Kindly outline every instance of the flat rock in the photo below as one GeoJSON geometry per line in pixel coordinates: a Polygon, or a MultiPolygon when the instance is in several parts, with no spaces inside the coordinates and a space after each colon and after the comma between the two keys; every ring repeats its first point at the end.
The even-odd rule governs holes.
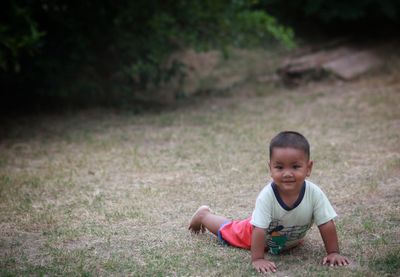
{"type": "Polygon", "coordinates": [[[328,71],[345,80],[350,80],[355,78],[368,71],[381,65],[382,61],[374,52],[370,51],[363,51],[359,52],[356,52],[349,55],[346,55],[325,63],[323,64],[323,68],[328,71]]]}
{"type": "Polygon", "coordinates": [[[286,82],[296,82],[296,80],[305,79],[320,79],[327,75],[328,72],[344,80],[351,80],[374,68],[382,64],[381,58],[372,50],[362,50],[349,46],[341,46],[333,49],[323,50],[286,60],[277,70],[278,75],[286,82]]]}

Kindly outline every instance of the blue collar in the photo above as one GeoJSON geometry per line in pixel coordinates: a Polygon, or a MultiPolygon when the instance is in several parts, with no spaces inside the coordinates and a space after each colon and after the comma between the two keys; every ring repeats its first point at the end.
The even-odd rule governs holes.
{"type": "Polygon", "coordinates": [[[287,211],[293,210],[294,209],[300,204],[304,197],[305,193],[306,186],[306,182],[304,182],[298,197],[293,206],[294,207],[290,207],[286,205],[279,194],[277,186],[274,182],[271,185],[276,198],[281,207],[287,211]]]}

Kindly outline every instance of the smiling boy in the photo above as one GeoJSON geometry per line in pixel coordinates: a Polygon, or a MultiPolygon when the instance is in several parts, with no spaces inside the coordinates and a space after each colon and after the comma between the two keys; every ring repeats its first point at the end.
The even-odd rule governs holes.
{"type": "Polygon", "coordinates": [[[264,257],[265,251],[276,254],[299,245],[307,232],[314,223],[318,226],[327,254],[323,259],[323,264],[334,266],[349,265],[349,260],[340,254],[336,229],[333,219],[337,216],[328,199],[319,187],[306,179],[311,174],[313,163],[310,159],[310,146],[305,137],[299,133],[291,131],[286,131],[278,134],[271,141],[269,150],[270,154],[269,168],[273,182],[269,183],[258,195],[252,215],[249,219],[232,221],[224,217],[212,213],[208,206],[201,206],[194,214],[188,227],[193,233],[203,232],[207,229],[214,234],[225,244],[242,248],[251,249],[252,266],[260,273],[276,272],[276,265],[264,257]]]}

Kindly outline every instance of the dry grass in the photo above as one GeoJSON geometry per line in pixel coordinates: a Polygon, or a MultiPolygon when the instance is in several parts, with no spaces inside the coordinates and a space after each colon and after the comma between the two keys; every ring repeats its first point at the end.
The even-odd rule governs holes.
{"type": "MultiPolygon", "coordinates": [[[[354,261],[350,267],[333,269],[323,267],[319,264],[325,252],[316,227],[308,234],[305,246],[287,255],[272,257],[280,270],[275,276],[364,276],[398,275],[400,268],[400,147],[400,79],[398,58],[394,57],[383,72],[372,73],[364,78],[350,83],[330,81],[289,89],[257,82],[259,70],[252,72],[251,81],[231,89],[231,97],[207,99],[198,104],[158,114],[133,115],[127,112],[94,111],[56,116],[41,116],[3,120],[4,132],[0,144],[0,275],[124,275],[151,276],[158,275],[241,276],[256,275],[249,263],[249,252],[219,245],[210,234],[191,236],[187,230],[188,219],[199,205],[208,204],[217,213],[233,218],[243,218],[251,213],[257,195],[269,178],[266,166],[268,140],[279,131],[287,129],[299,130],[309,138],[315,163],[311,180],[319,184],[327,194],[340,216],[337,221],[342,251],[354,261]]],[[[240,63],[246,59],[246,53],[240,53],[240,63]]],[[[254,66],[262,70],[262,59],[254,66]]]]}

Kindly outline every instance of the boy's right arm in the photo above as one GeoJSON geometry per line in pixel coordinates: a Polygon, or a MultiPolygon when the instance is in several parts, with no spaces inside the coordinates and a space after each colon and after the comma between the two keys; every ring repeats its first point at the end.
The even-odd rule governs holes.
{"type": "Polygon", "coordinates": [[[265,243],[265,234],[266,230],[264,229],[253,226],[252,234],[251,251],[252,264],[255,269],[260,273],[272,272],[276,272],[276,267],[274,263],[264,259],[265,243]]]}

